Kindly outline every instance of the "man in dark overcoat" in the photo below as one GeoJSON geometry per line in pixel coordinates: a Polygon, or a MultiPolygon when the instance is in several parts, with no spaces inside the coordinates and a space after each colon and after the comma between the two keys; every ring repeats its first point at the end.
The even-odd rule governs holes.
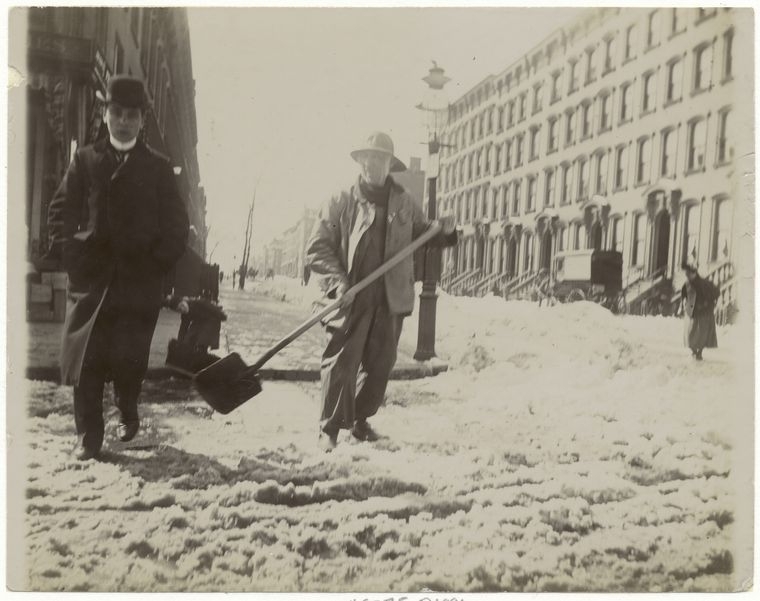
{"type": "Polygon", "coordinates": [[[49,208],[50,256],[61,261],[69,276],[68,305],[61,350],[62,384],[74,386],[74,408],[77,436],[76,457],[87,460],[98,455],[105,437],[102,402],[105,381],[113,380],[115,399],[121,415],[117,429],[119,440],[130,441],[139,429],[138,398],[147,368],[150,345],[162,302],[163,278],[184,252],[189,224],[185,205],[179,193],[170,161],[137,138],[144,124],[148,101],[142,81],[117,74],[109,80],[105,101],[104,118],[109,135],[94,144],[77,149],[49,208]]]}
{"type": "MultiPolygon", "coordinates": [[[[393,142],[386,133],[376,132],[350,154],[360,166],[360,175],[351,187],[332,197],[321,210],[306,248],[306,261],[327,299],[343,298],[342,307],[324,322],[327,342],[321,361],[322,403],[319,437],[319,446],[328,452],[336,446],[339,429],[347,429],[359,441],[375,441],[379,436],[366,420],[374,415],[382,404],[391,371],[396,359],[398,343],[404,317],[412,313],[414,302],[413,258],[409,256],[353,298],[347,291],[423,233],[430,225],[410,193],[390,176],[391,171],[405,171],[403,163],[394,156],[393,142]]],[[[442,231],[429,244],[452,245],[458,240],[453,215],[441,218],[442,231]]]]}

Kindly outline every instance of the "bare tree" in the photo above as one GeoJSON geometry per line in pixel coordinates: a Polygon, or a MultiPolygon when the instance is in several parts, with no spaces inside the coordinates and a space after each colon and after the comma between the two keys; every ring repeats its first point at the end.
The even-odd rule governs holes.
{"type": "Polygon", "coordinates": [[[253,197],[249,208],[247,220],[244,246],[239,274],[239,289],[244,290],[245,281],[248,271],[251,249],[251,245],[253,226],[253,215],[255,203],[256,189],[254,189],[253,197]]]}

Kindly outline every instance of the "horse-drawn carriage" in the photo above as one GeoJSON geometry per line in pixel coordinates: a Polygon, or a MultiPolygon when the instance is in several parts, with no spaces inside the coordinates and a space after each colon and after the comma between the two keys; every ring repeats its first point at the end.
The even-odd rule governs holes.
{"type": "Polygon", "coordinates": [[[558,252],[554,259],[553,275],[549,283],[550,295],[561,302],[572,302],[580,300],[588,300],[599,303],[615,313],[626,313],[626,304],[622,284],[622,256],[620,252],[587,249],[558,252]]]}

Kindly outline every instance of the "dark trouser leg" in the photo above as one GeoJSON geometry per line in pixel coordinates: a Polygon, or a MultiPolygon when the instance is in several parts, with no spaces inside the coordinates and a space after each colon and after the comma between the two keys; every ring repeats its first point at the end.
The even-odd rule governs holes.
{"type": "Polygon", "coordinates": [[[397,357],[397,348],[403,322],[403,316],[390,314],[384,304],[376,309],[370,328],[363,354],[359,388],[356,395],[356,420],[368,419],[375,414],[383,403],[388,380],[397,357]]]}
{"type": "Polygon", "coordinates": [[[116,317],[111,345],[110,357],[116,403],[124,419],[133,420],[138,418],[137,403],[143,380],[147,371],[151,342],[158,315],[158,311],[149,315],[122,312],[116,317]]]}
{"type": "Polygon", "coordinates": [[[113,325],[112,316],[106,313],[101,312],[94,323],[87,346],[78,383],[74,388],[74,411],[77,434],[83,437],[82,445],[87,449],[100,450],[104,436],[104,425],[102,405],[104,386],[108,373],[108,360],[109,346],[113,325]]]}
{"type": "Polygon", "coordinates": [[[372,313],[354,306],[349,312],[344,326],[335,328],[328,323],[325,328],[327,344],[321,360],[322,409],[320,422],[323,431],[334,432],[341,428],[352,428],[355,418],[355,395],[357,374],[371,321],[372,313]]]}

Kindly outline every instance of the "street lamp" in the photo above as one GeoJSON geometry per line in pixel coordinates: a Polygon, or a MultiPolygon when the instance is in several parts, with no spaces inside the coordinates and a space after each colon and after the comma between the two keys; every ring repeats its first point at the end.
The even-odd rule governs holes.
{"type": "MultiPolygon", "coordinates": [[[[448,121],[449,106],[443,87],[450,79],[444,75],[444,70],[433,61],[433,65],[424,79],[428,86],[423,101],[415,107],[421,110],[427,135],[428,155],[427,173],[428,177],[428,194],[427,217],[432,220],[437,218],[436,187],[439,168],[439,157],[438,152],[441,146],[439,135],[443,127],[448,121]]],[[[436,322],[437,284],[441,274],[441,248],[426,245],[421,256],[424,256],[423,266],[422,289],[420,296],[420,303],[417,346],[414,356],[415,360],[427,360],[435,356],[435,328],[436,322]]]]}

